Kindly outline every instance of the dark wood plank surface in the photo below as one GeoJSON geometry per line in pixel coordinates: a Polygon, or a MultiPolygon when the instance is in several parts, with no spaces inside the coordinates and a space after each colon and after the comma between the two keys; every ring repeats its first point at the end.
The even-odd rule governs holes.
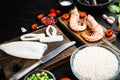
{"type": "MultiPolygon", "coordinates": [[[[65,21],[67,20],[63,20],[60,16],[58,19],[60,23],[65,27],[62,28],[65,28],[70,34],[71,32],[71,35],[75,37],[77,39],[83,43],[88,45],[91,44],[102,44],[104,42],[101,40],[94,42],[89,42],[85,40],[82,36],[79,36],[83,33],[81,32],[76,32],[70,29],[69,24],[69,20],[65,21]]],[[[116,39],[116,35],[114,33],[113,36],[109,38],[105,37],[103,38],[110,41],[111,42],[115,41],[116,39]]],[[[104,31],[104,33],[107,29],[103,26],[102,26],[104,31]]],[[[86,30],[85,29],[85,31],[86,31],[86,30]]]]}
{"type": "MultiPolygon", "coordinates": [[[[0,67],[3,67],[6,78],[9,79],[12,75],[25,68],[35,63],[37,60],[25,59],[12,56],[9,55],[0,50],[0,67]]],[[[71,47],[63,51],[63,52],[53,59],[44,64],[43,64],[36,69],[43,69],[47,68],[51,69],[58,66],[59,65],[65,63],[67,58],[69,57],[76,48],[76,46],[71,46],[71,47]],[[58,63],[60,64],[57,64],[58,63]]],[[[57,33],[58,35],[60,34],[64,36],[64,40],[60,42],[57,42],[47,43],[48,45],[48,49],[45,51],[44,55],[53,50],[59,46],[65,43],[71,41],[67,38],[68,37],[64,35],[62,31],[58,28],[59,27],[55,25],[56,29],[57,29],[57,33]]],[[[45,32],[46,27],[45,27],[43,28],[42,28],[33,32],[34,33],[41,33],[45,32]]],[[[4,43],[15,41],[17,41],[21,39],[18,37],[16,38],[15,38],[5,42],[4,43]]]]}

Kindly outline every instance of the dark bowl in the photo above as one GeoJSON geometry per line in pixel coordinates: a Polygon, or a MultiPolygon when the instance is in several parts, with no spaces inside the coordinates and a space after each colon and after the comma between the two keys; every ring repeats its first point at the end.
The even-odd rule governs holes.
{"type": "Polygon", "coordinates": [[[25,76],[24,80],[56,80],[56,79],[53,73],[47,70],[36,70],[38,71],[33,71],[29,73],[25,76]]]}
{"type": "Polygon", "coordinates": [[[92,3],[91,2],[93,0],[77,0],[78,4],[78,7],[82,7],[82,9],[85,9],[91,11],[98,11],[98,12],[103,10],[107,9],[107,8],[110,4],[114,2],[114,0],[107,0],[109,1],[101,0],[95,0],[98,1],[105,1],[103,2],[97,2],[96,1],[97,5],[95,5],[92,3]],[[85,2],[85,1],[89,1],[89,2],[85,2]]]}

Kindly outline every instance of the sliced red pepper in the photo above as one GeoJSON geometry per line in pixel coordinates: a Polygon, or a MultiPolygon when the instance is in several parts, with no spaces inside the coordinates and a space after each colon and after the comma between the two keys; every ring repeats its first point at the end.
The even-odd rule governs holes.
{"type": "Polygon", "coordinates": [[[66,13],[62,15],[62,19],[64,20],[68,20],[70,16],[68,16],[70,15],[66,13]]]}
{"type": "Polygon", "coordinates": [[[80,18],[85,18],[87,14],[85,13],[87,12],[80,12],[80,18]]]}
{"type": "Polygon", "coordinates": [[[109,30],[106,30],[105,36],[108,37],[112,37],[113,33],[113,30],[111,29],[107,29],[109,30]]]}
{"type": "Polygon", "coordinates": [[[49,13],[48,16],[51,16],[56,17],[57,14],[55,13],[49,13]]]}
{"type": "Polygon", "coordinates": [[[72,80],[70,78],[66,77],[62,78],[59,80],[72,80]]]}
{"type": "Polygon", "coordinates": [[[50,11],[50,13],[56,13],[56,10],[53,8],[51,8],[50,11]]]}
{"type": "Polygon", "coordinates": [[[46,15],[42,13],[37,16],[39,20],[40,19],[41,19],[46,15]]]}
{"type": "Polygon", "coordinates": [[[31,28],[32,26],[32,30],[35,30],[39,25],[37,23],[33,23],[35,24],[32,24],[31,28]]]}
{"type": "Polygon", "coordinates": [[[61,14],[61,10],[56,10],[56,12],[59,16],[61,14]]]}

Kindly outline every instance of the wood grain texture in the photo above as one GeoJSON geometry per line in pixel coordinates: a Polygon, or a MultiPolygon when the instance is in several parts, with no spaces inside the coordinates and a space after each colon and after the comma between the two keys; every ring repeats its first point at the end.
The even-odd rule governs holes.
{"type": "MultiPolygon", "coordinates": [[[[35,63],[37,60],[29,59],[25,59],[16,57],[9,55],[4,52],[0,50],[0,68],[1,66],[4,70],[5,75],[8,80],[13,74],[14,74],[21,70],[22,70],[27,67],[35,63]]],[[[52,69],[52,67],[57,67],[59,63],[62,64],[66,62],[62,60],[64,60],[68,58],[76,48],[76,46],[74,45],[69,48],[65,50],[60,54],[56,57],[52,59],[46,63],[39,66],[35,69],[46,69],[44,68],[48,69],[46,68],[52,69]]],[[[59,42],[45,43],[48,44],[48,48],[45,52],[44,55],[45,55],[49,52],[53,50],[61,45],[70,41],[67,37],[67,36],[64,35],[62,31],[57,27],[59,26],[54,25],[57,30],[57,35],[62,35],[64,36],[64,40],[59,42]]],[[[31,33],[45,33],[46,27],[42,28],[31,33]]],[[[20,41],[20,38],[18,37],[16,38],[15,38],[5,42],[4,43],[15,41],[20,41]]]]}

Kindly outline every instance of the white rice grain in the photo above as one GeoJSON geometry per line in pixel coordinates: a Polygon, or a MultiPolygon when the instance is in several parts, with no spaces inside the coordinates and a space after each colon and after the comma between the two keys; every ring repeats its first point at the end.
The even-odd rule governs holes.
{"type": "Polygon", "coordinates": [[[90,46],[92,47],[87,47],[81,50],[79,50],[79,51],[75,56],[75,58],[73,63],[75,70],[76,71],[82,76],[90,80],[103,80],[108,79],[108,78],[113,76],[116,72],[118,69],[118,61],[115,55],[110,51],[104,48],[95,46],[90,46]]]}

